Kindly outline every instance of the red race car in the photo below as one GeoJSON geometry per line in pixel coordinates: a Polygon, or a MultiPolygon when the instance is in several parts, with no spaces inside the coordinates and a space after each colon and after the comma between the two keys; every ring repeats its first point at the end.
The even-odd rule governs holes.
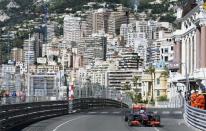
{"type": "Polygon", "coordinates": [[[160,126],[160,116],[152,112],[147,112],[145,107],[141,105],[137,106],[138,105],[134,106],[133,105],[131,112],[132,113],[125,113],[125,121],[128,121],[128,125],[133,126],[141,126],[139,125],[148,126],[160,126]]]}

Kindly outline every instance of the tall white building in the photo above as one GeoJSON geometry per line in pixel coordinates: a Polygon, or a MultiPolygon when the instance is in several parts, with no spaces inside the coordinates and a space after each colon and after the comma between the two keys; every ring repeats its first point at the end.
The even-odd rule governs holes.
{"type": "Polygon", "coordinates": [[[137,21],[136,24],[136,30],[137,32],[141,32],[146,34],[146,38],[150,39],[154,39],[154,35],[153,37],[155,31],[157,27],[157,22],[155,21],[137,21]]]}
{"type": "Polygon", "coordinates": [[[78,45],[78,54],[81,54],[83,57],[84,61],[83,65],[92,65],[92,64],[96,58],[97,59],[106,60],[106,51],[107,41],[106,37],[105,37],[101,35],[96,35],[98,34],[89,37],[86,37],[83,39],[82,40],[78,45]]]}
{"type": "Polygon", "coordinates": [[[135,76],[141,76],[141,72],[136,71],[124,70],[117,70],[115,71],[108,71],[107,74],[106,79],[107,77],[106,82],[107,84],[106,85],[107,87],[112,88],[119,89],[123,89],[126,83],[127,84],[128,84],[132,86],[133,82],[134,75],[135,76]]]}
{"type": "Polygon", "coordinates": [[[55,39],[55,31],[54,33],[55,27],[55,23],[51,23],[47,24],[47,41],[50,42],[54,37],[55,39]]]}
{"type": "Polygon", "coordinates": [[[64,40],[67,42],[73,42],[71,41],[78,43],[81,39],[81,35],[82,37],[81,33],[82,27],[81,29],[82,23],[82,19],[80,17],[76,17],[68,15],[66,15],[64,19],[64,40]]]}
{"type": "Polygon", "coordinates": [[[136,27],[134,23],[129,23],[131,24],[122,24],[120,28],[120,37],[121,35],[128,44],[129,39],[131,39],[131,34],[137,31],[135,29],[136,27]]]}
{"type": "Polygon", "coordinates": [[[34,64],[36,60],[34,42],[34,38],[33,37],[29,40],[25,40],[24,42],[23,49],[23,53],[24,63],[29,64],[34,64]]]}

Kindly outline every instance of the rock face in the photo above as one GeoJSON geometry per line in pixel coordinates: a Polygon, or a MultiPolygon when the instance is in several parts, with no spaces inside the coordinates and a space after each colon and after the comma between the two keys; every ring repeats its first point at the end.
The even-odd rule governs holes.
{"type": "Polygon", "coordinates": [[[2,10],[0,10],[0,22],[3,22],[11,18],[2,10]]]}

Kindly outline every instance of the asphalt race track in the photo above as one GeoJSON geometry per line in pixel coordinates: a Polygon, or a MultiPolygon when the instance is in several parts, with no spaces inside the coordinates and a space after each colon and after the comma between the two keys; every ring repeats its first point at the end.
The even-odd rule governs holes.
{"type": "Polygon", "coordinates": [[[22,131],[195,131],[192,128],[187,126],[181,116],[182,116],[181,112],[176,111],[176,112],[163,111],[162,110],[160,115],[162,116],[161,121],[161,127],[131,127],[127,125],[127,122],[124,122],[124,117],[121,112],[122,111],[118,110],[110,109],[111,110],[101,111],[92,111],[78,114],[74,114],[65,116],[58,117],[46,120],[41,121],[37,123],[35,123],[23,129],[22,131]]]}

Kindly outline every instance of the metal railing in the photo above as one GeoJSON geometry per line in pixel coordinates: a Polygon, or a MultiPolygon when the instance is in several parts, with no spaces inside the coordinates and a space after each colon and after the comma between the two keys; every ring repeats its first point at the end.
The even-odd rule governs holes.
{"type": "Polygon", "coordinates": [[[52,101],[62,100],[63,99],[59,99],[56,97],[50,97],[42,96],[44,97],[30,96],[17,97],[19,96],[12,97],[12,96],[10,97],[0,97],[0,105],[4,105],[15,104],[28,103],[37,102],[52,101]]]}
{"type": "Polygon", "coordinates": [[[185,107],[185,111],[184,118],[187,123],[188,124],[198,130],[200,130],[205,131],[206,129],[206,110],[202,110],[197,108],[192,107],[188,104],[186,102],[185,107]]]}
{"type": "Polygon", "coordinates": [[[130,107],[126,104],[115,100],[99,98],[82,98],[78,99],[73,99],[71,106],[69,102],[65,100],[57,101],[32,102],[28,103],[14,104],[0,105],[0,131],[5,131],[21,125],[29,124],[32,122],[38,121],[44,119],[50,118],[56,116],[65,115],[69,113],[70,107],[73,107],[70,109],[78,112],[91,110],[98,109],[102,109],[110,107],[121,108],[126,108],[130,107]]]}
{"type": "Polygon", "coordinates": [[[25,124],[30,124],[28,123],[34,122],[39,120],[48,118],[52,117],[57,116],[68,114],[68,102],[66,101],[47,101],[43,102],[27,103],[19,104],[1,105],[0,108],[0,130],[3,131],[8,130],[14,127],[25,124]]]}

